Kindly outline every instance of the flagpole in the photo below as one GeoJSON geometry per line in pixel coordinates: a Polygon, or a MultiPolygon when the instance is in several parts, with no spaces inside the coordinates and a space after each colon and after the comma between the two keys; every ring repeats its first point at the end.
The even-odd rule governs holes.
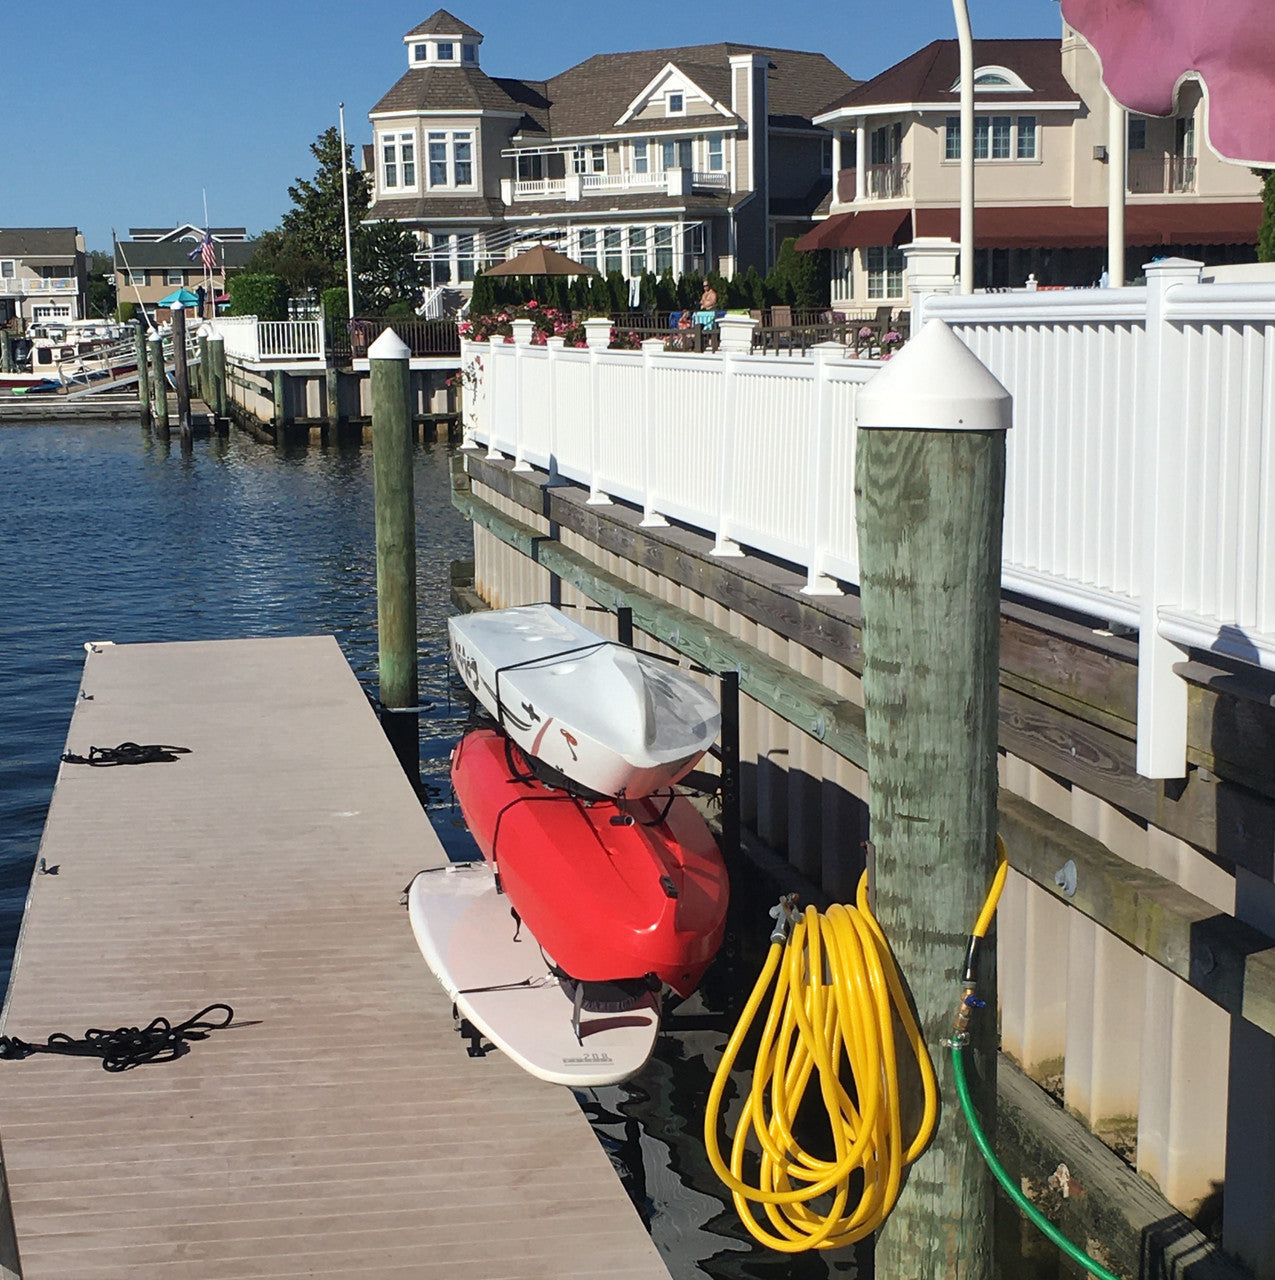
{"type": "Polygon", "coordinates": [[[354,317],[354,295],[348,185],[348,167],[346,157],[346,146],[344,112],[344,103],[340,102],[339,108],[344,224],[347,289],[347,304],[348,318],[351,322],[354,317]]]}
{"type": "Polygon", "coordinates": [[[958,36],[960,88],[959,100],[961,149],[960,158],[960,293],[968,295],[974,292],[974,223],[975,213],[974,190],[974,134],[975,126],[974,103],[974,60],[972,32],[966,0],[952,0],[958,36]]]}
{"type": "MultiPolygon", "coordinates": [[[[207,298],[211,303],[211,314],[215,319],[216,311],[215,294],[213,289],[211,269],[201,246],[201,264],[204,270],[205,286],[207,298]]],[[[202,188],[203,208],[205,218],[205,240],[211,240],[209,223],[206,188],[202,188]]],[[[201,319],[205,318],[201,314],[201,319]]]]}

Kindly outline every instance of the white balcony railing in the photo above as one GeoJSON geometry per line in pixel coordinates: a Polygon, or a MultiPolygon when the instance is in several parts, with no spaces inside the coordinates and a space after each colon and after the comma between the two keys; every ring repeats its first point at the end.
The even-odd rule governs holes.
{"type": "MultiPolygon", "coordinates": [[[[669,173],[663,169],[652,172],[640,173],[629,171],[573,175],[572,179],[550,179],[516,180],[512,183],[513,200],[529,200],[566,197],[576,181],[582,198],[628,191],[649,192],[668,189],[669,173]]],[[[729,191],[730,179],[726,172],[696,171],[691,174],[692,188],[702,190],[729,191]]]]}
{"type": "MultiPolygon", "coordinates": [[[[1173,667],[1193,647],[1275,670],[1275,399],[1267,392],[1275,354],[1275,285],[1201,285],[1191,264],[1150,263],[1146,288],[926,299],[924,315],[944,318],[1014,395],[1014,429],[1009,433],[1003,580],[1007,589],[1139,632],[1138,768],[1150,777],[1177,777],[1185,767],[1187,694],[1173,667]]],[[[806,568],[811,587],[858,579],[854,494],[854,428],[856,389],[880,367],[825,350],[779,362],[764,356],[575,350],[498,344],[485,348],[469,429],[474,441],[574,480],[595,494],[632,501],[651,519],[670,516],[716,536],[719,545],[743,544],[806,568]]]]}
{"type": "Polygon", "coordinates": [[[326,355],[322,320],[260,321],[255,317],[244,317],[222,317],[206,322],[209,328],[223,338],[226,356],[246,363],[287,362],[302,360],[323,360],[326,355]]]}
{"type": "Polygon", "coordinates": [[[1130,194],[1182,194],[1193,193],[1196,189],[1196,158],[1168,153],[1152,155],[1140,153],[1132,153],[1128,156],[1127,169],[1127,189],[1130,194]]]}
{"type": "Polygon", "coordinates": [[[729,190],[729,177],[725,172],[713,171],[695,171],[692,175],[692,184],[694,188],[708,190],[720,190],[725,191],[729,190]]]}
{"type": "Polygon", "coordinates": [[[74,294],[78,292],[78,281],[74,278],[63,278],[14,277],[0,279],[0,294],[11,296],[41,296],[53,294],[74,294]]]}
{"type": "Polygon", "coordinates": [[[565,179],[530,179],[514,181],[514,195],[516,199],[527,199],[564,196],[566,189],[565,179]]]}
{"type": "Polygon", "coordinates": [[[902,198],[908,196],[910,164],[897,162],[895,163],[869,165],[865,167],[865,197],[869,199],[889,199],[902,198]]]}
{"type": "Polygon", "coordinates": [[[647,173],[639,173],[627,172],[589,174],[581,175],[581,188],[583,192],[591,192],[629,190],[663,190],[666,186],[666,177],[663,172],[647,173]]]}

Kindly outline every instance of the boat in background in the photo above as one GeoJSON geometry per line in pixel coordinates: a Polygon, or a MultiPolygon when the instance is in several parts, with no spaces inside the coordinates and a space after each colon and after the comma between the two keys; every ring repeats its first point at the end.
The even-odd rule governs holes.
{"type": "Polygon", "coordinates": [[[729,894],[727,870],[707,823],[686,797],[678,794],[638,799],[589,801],[547,785],[532,775],[519,747],[495,729],[477,729],[465,735],[452,753],[451,781],[470,831],[512,906],[550,957],[560,980],[580,984],[579,1007],[626,1008],[663,983],[684,998],[694,990],[723,939],[729,894]]]}
{"type": "Polygon", "coordinates": [[[41,320],[30,325],[22,342],[26,349],[19,348],[19,371],[0,374],[0,388],[22,393],[51,391],[134,372],[137,366],[135,341],[130,326],[104,320],[41,320]]]}
{"type": "Polygon", "coordinates": [[[606,639],[546,603],[449,617],[449,631],[453,661],[468,689],[522,751],[540,761],[577,786],[596,795],[637,799],[673,785],[693,767],[717,738],[721,711],[712,695],[687,674],[659,658],[606,639]]]}

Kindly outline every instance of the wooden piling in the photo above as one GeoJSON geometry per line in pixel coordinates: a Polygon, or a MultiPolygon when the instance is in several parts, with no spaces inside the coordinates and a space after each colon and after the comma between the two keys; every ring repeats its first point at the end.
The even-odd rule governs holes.
{"type": "MultiPolygon", "coordinates": [[[[942,1047],[959,1001],[966,944],[994,873],[997,814],[997,738],[1001,541],[1009,394],[942,322],[933,321],[859,393],[856,461],[870,818],[875,857],[875,909],[911,993],[939,1077],[942,1101],[937,1131],[928,1149],[912,1167],[896,1208],[877,1237],[876,1280],[988,1280],[992,1273],[992,1180],[956,1101],[949,1051],[942,1047]]],[[[989,1003],[970,1026],[976,1104],[991,1132],[995,1099],[996,983],[994,956],[990,939],[981,957],[979,995],[989,1003]]],[[[905,1128],[920,1099],[908,1098],[904,1107],[905,1128]]]]}
{"type": "Polygon", "coordinates": [[[290,421],[287,411],[287,375],[283,370],[275,369],[272,375],[272,384],[273,390],[275,443],[280,446],[286,443],[290,421]]]}
{"type": "Polygon", "coordinates": [[[144,323],[138,319],[134,324],[135,352],[137,364],[138,380],[137,384],[140,420],[143,427],[149,427],[151,420],[150,389],[147,365],[147,344],[144,323]]]}
{"type": "Polygon", "coordinates": [[[190,390],[186,348],[186,324],[184,307],[175,304],[171,309],[171,331],[173,350],[177,421],[184,446],[191,440],[190,390]]]}
{"type": "Polygon", "coordinates": [[[225,345],[223,336],[215,333],[208,338],[207,345],[209,368],[210,404],[219,423],[225,421],[229,416],[229,402],[226,375],[225,345]]]}
{"type": "Polygon", "coordinates": [[[374,492],[377,562],[379,687],[383,724],[405,771],[414,782],[419,782],[419,755],[415,525],[410,350],[390,328],[369,347],[374,492]]]}
{"type": "Polygon", "coordinates": [[[15,362],[13,357],[12,340],[12,335],[7,327],[0,327],[0,372],[7,373],[12,373],[16,371],[15,362]]]}
{"type": "Polygon", "coordinates": [[[327,423],[330,434],[335,438],[340,428],[340,371],[334,366],[326,369],[326,411],[327,423]]]}
{"type": "Polygon", "coordinates": [[[155,429],[161,438],[168,439],[170,434],[165,363],[162,338],[157,333],[148,340],[150,356],[150,380],[153,388],[155,429]]]}

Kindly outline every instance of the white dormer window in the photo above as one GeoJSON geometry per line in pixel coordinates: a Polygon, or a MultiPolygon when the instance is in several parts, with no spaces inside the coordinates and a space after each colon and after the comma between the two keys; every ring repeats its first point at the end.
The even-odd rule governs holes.
{"type": "MultiPolygon", "coordinates": [[[[1030,86],[1015,72],[1005,67],[996,65],[988,65],[975,68],[974,79],[975,93],[998,93],[1031,92],[1030,86]]],[[[951,88],[951,92],[959,92],[960,82],[959,76],[951,88]]]]}
{"type": "Polygon", "coordinates": [[[681,91],[670,91],[666,98],[666,115],[677,116],[685,115],[685,94],[681,91]]]}
{"type": "Polygon", "coordinates": [[[413,61],[419,63],[427,62],[428,50],[428,44],[420,43],[413,46],[413,61]]]}
{"type": "Polygon", "coordinates": [[[441,62],[451,62],[455,60],[455,48],[454,43],[440,41],[437,45],[437,60],[441,62]]]}
{"type": "Polygon", "coordinates": [[[477,46],[469,42],[461,45],[462,62],[466,64],[474,64],[477,60],[477,46]]]}

